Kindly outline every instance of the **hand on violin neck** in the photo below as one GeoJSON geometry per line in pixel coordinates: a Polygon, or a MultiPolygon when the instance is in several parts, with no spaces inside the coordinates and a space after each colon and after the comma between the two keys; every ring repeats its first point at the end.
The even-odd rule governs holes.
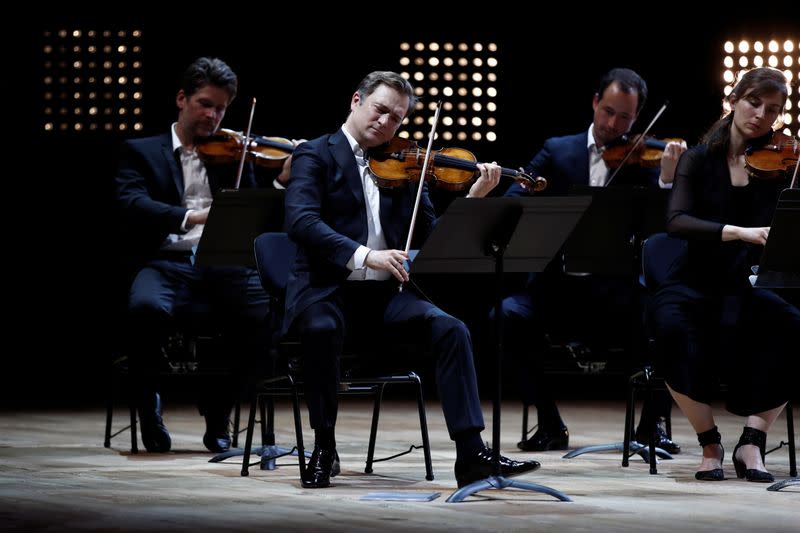
{"type": "Polygon", "coordinates": [[[480,198],[484,197],[498,185],[502,172],[502,168],[496,164],[496,162],[490,163],[479,163],[476,165],[481,174],[471,187],[466,197],[469,198],[480,198]]]}
{"type": "Polygon", "coordinates": [[[367,254],[364,260],[364,265],[375,270],[387,271],[395,277],[399,282],[406,282],[409,278],[408,274],[404,267],[403,263],[408,259],[408,254],[404,251],[393,249],[387,250],[370,250],[367,254]]]}
{"type": "Polygon", "coordinates": [[[671,141],[667,143],[661,158],[661,171],[659,179],[661,183],[668,184],[673,182],[678,161],[687,148],[685,141],[677,142],[671,141]]]}

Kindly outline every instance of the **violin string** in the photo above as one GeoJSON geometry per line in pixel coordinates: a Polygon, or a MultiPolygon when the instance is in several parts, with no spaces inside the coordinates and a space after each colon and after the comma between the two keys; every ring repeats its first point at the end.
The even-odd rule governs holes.
{"type": "Polygon", "coordinates": [[[623,167],[626,162],[645,138],[648,133],[665,110],[669,102],[665,100],[665,102],[656,114],[642,134],[637,139],[633,146],[629,150],[618,166],[606,182],[605,186],[609,185],[623,167]]]}
{"type": "Polygon", "coordinates": [[[256,98],[253,97],[250,114],[248,125],[247,132],[243,140],[242,152],[234,188],[239,189],[244,166],[245,159],[249,146],[251,129],[256,102],[256,98]]]}

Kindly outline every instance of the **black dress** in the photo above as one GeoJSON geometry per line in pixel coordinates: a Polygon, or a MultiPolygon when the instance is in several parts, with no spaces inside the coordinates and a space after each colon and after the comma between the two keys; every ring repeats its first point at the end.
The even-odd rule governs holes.
{"type": "Polygon", "coordinates": [[[800,311],[772,291],[752,288],[748,280],[751,265],[757,264],[762,248],[739,240],[723,242],[720,235],[725,224],[747,227],[769,226],[779,193],[786,184],[771,180],[751,180],[747,186],[736,187],[732,185],[725,155],[710,154],[704,145],[688,150],[678,164],[667,220],[669,234],[688,240],[687,260],[673,271],[653,298],[652,312],[658,349],[667,369],[667,381],[672,389],[700,402],[709,404],[720,381],[728,385],[727,409],[738,415],[746,416],[778,407],[788,399],[792,373],[796,371],[797,338],[800,333],[800,311]]]}

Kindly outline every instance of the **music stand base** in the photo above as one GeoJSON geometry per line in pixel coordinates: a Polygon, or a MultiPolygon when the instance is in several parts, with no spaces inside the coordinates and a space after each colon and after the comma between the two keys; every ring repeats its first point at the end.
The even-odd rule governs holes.
{"type": "MultiPolygon", "coordinates": [[[[624,443],[609,443],[611,444],[592,445],[579,448],[571,451],[561,457],[565,459],[570,459],[586,453],[592,453],[612,451],[624,452],[624,443]]],[[[643,458],[644,462],[649,462],[649,451],[648,446],[631,441],[631,446],[630,450],[631,454],[638,454],[643,458]]],[[[660,458],[669,460],[673,459],[672,455],[663,449],[656,447],[656,456],[660,458]]]]}
{"type": "Polygon", "coordinates": [[[766,490],[771,491],[779,491],[785,487],[794,486],[800,486],[800,478],[789,478],[773,484],[769,486],[766,490]]]}
{"type": "Polygon", "coordinates": [[[559,491],[543,485],[510,479],[500,476],[489,476],[491,477],[476,481],[459,489],[449,496],[446,503],[457,503],[478,492],[487,489],[495,489],[516,488],[529,491],[540,492],[550,495],[562,501],[572,501],[570,498],[559,491]]]}
{"type": "MultiPolygon", "coordinates": [[[[288,448],[275,445],[267,445],[252,449],[252,453],[261,457],[261,470],[272,470],[276,469],[275,458],[291,454],[296,457],[297,453],[296,448],[288,448]]],[[[244,455],[244,449],[240,448],[233,448],[212,457],[209,462],[214,463],[221,462],[231,457],[240,456],[244,455]]],[[[306,458],[310,458],[311,452],[305,452],[306,458]]]]}

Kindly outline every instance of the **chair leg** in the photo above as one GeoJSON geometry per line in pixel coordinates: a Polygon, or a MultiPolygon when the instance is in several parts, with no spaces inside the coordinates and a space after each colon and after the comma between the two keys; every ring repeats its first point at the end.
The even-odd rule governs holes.
{"type": "Polygon", "coordinates": [[[296,445],[298,453],[298,463],[301,479],[305,471],[305,453],[303,441],[303,437],[299,397],[298,386],[290,377],[290,385],[292,393],[292,402],[294,419],[296,436],[296,445]]]}
{"type": "Polygon", "coordinates": [[[380,410],[382,398],[386,383],[382,383],[374,386],[374,394],[373,413],[369,441],[367,458],[366,462],[365,473],[372,473],[373,471],[372,465],[373,465],[374,454],[380,410]]]}
{"type": "Polygon", "coordinates": [[[527,439],[528,429],[529,405],[523,401],[522,425],[522,430],[521,441],[525,441],[527,439]]]}
{"type": "MultiPolygon", "coordinates": [[[[649,471],[651,475],[657,475],[657,464],[655,440],[655,428],[656,420],[651,415],[652,420],[642,420],[642,422],[646,424],[645,428],[649,428],[648,435],[649,457],[649,471]]],[[[648,402],[652,407],[654,398],[653,389],[652,377],[650,369],[645,368],[646,389],[648,402]]]]}
{"type": "Polygon", "coordinates": [[[104,440],[104,447],[109,449],[111,438],[111,432],[113,416],[113,392],[109,390],[107,397],[106,414],[106,420],[104,440]]]}
{"type": "Polygon", "coordinates": [[[270,395],[266,399],[266,407],[263,402],[260,408],[262,443],[266,446],[275,445],[274,420],[274,397],[270,395]]]}
{"type": "Polygon", "coordinates": [[[792,404],[790,400],[786,405],[785,411],[786,413],[789,444],[789,453],[790,475],[792,477],[797,477],[796,452],[792,404]]]}
{"type": "Polygon", "coordinates": [[[130,418],[131,444],[131,453],[136,454],[138,453],[138,436],[137,417],[136,408],[133,404],[129,406],[130,418]]]}
{"type": "Polygon", "coordinates": [[[231,446],[233,448],[238,448],[238,441],[240,421],[241,409],[241,400],[237,399],[234,410],[233,432],[231,446]]]}
{"type": "Polygon", "coordinates": [[[255,417],[259,401],[259,395],[257,391],[253,391],[248,418],[248,422],[242,464],[241,476],[245,477],[249,475],[249,462],[251,453],[253,436],[255,424],[255,417]]]}
{"type": "Polygon", "coordinates": [[[419,377],[414,374],[414,377],[416,381],[417,399],[421,433],[426,473],[426,480],[431,481],[434,479],[431,457],[428,429],[422,386],[419,377]]]}
{"type": "Polygon", "coordinates": [[[622,460],[622,467],[629,467],[630,444],[635,422],[635,399],[636,381],[643,372],[638,372],[629,379],[625,421],[622,460]]]}

